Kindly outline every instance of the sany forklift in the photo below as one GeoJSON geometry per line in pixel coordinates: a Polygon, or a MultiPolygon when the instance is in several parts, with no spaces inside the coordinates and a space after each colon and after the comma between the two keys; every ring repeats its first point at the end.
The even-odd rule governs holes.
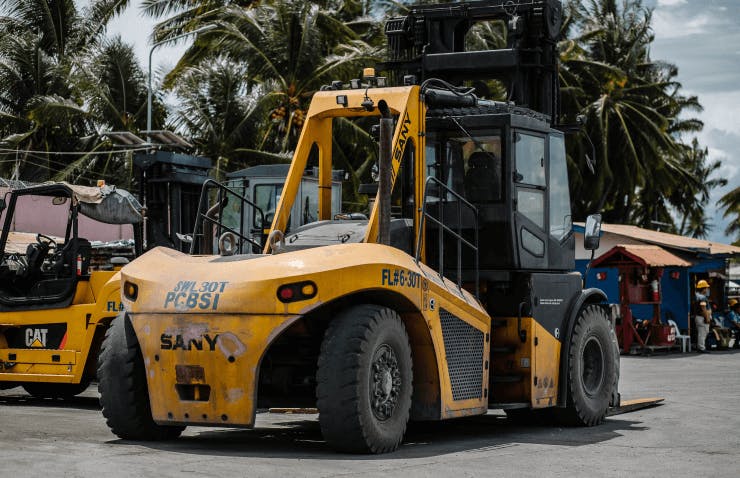
{"type": "MultiPolygon", "coordinates": [[[[561,3],[556,0],[493,0],[410,7],[409,15],[387,21],[389,78],[367,71],[363,79],[334,82],[315,94],[262,253],[236,253],[245,237],[196,230],[193,241],[218,242],[221,255],[188,255],[162,247],[152,250],[122,269],[124,312],[113,321],[104,343],[98,372],[103,413],[112,432],[124,439],[145,440],[174,438],[190,425],[253,427],[257,408],[317,406],[322,433],[329,445],[340,451],[381,453],[395,450],[401,443],[409,420],[440,420],[486,413],[491,408],[503,409],[513,417],[552,415],[563,424],[598,425],[619,400],[617,343],[600,289],[582,289],[582,277],[574,271],[574,244],[563,133],[558,128],[557,39],[561,22],[561,3]],[[368,220],[332,216],[332,138],[335,119],[379,118],[379,180],[376,200],[368,220]],[[317,221],[286,231],[308,158],[318,163],[317,221]],[[508,28],[508,47],[491,51],[465,51],[465,35],[477,22],[503,20],[508,28]],[[464,81],[499,78],[508,88],[511,102],[480,100],[464,81]]],[[[588,248],[598,247],[598,221],[591,220],[586,235],[588,248]]]]}

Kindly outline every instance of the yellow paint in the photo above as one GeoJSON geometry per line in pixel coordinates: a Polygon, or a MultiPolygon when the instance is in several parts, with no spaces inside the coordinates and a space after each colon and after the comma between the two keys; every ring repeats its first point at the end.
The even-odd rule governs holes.
{"type": "Polygon", "coordinates": [[[119,312],[107,310],[109,302],[120,304],[120,273],[111,271],[93,271],[88,281],[78,281],[72,306],[60,309],[29,310],[6,312],[0,312],[0,332],[12,327],[22,327],[33,324],[67,323],[67,339],[63,350],[40,349],[36,343],[33,349],[10,349],[2,333],[0,333],[0,363],[8,362],[17,364],[9,368],[0,365],[0,381],[11,382],[23,382],[78,383],[82,380],[85,367],[88,360],[98,360],[90,355],[90,349],[97,330],[106,327],[110,321],[119,312]],[[58,356],[59,360],[55,361],[52,356],[58,356]],[[15,359],[9,360],[11,355],[15,355],[15,359]]]}
{"type": "MultiPolygon", "coordinates": [[[[410,142],[415,145],[417,155],[416,172],[419,178],[426,178],[426,173],[423,158],[425,143],[423,133],[425,126],[426,106],[419,100],[419,86],[367,89],[367,94],[376,107],[374,111],[368,113],[361,105],[365,98],[365,90],[322,91],[315,94],[307,114],[307,119],[301,134],[276,212],[271,229],[285,231],[288,220],[311,149],[316,144],[319,152],[319,219],[330,219],[331,183],[331,170],[332,118],[339,117],[353,118],[365,116],[379,116],[377,105],[383,99],[393,114],[399,117],[393,139],[392,154],[393,179],[397,177],[406,144],[410,142]],[[336,104],[339,95],[347,96],[347,107],[336,104]]],[[[377,237],[378,218],[377,213],[378,201],[376,201],[365,236],[365,242],[374,242],[377,237]]],[[[423,181],[417,187],[416,198],[417,204],[422,197],[423,181]]],[[[264,249],[267,254],[271,250],[268,243],[264,249]]],[[[419,212],[417,211],[415,221],[418,225],[419,212]]]]}
{"type": "Polygon", "coordinates": [[[553,336],[532,318],[534,326],[534,335],[537,339],[537,344],[534,348],[534,361],[532,381],[530,385],[532,391],[530,400],[532,408],[542,408],[556,405],[558,392],[560,384],[559,370],[560,362],[561,342],[553,336]],[[537,383],[535,383],[534,377],[537,377],[537,383]]]}
{"type": "Polygon", "coordinates": [[[494,376],[518,376],[522,378],[519,382],[493,384],[492,403],[529,403],[532,408],[542,408],[555,405],[557,400],[561,343],[531,317],[522,317],[521,328],[527,333],[525,342],[520,341],[517,317],[497,318],[496,325],[493,330],[493,347],[513,348],[514,352],[507,354],[494,354],[492,359],[494,376]],[[499,326],[501,320],[507,323],[503,326],[499,326]]]}
{"type": "MultiPolygon", "coordinates": [[[[122,280],[137,284],[140,292],[136,301],[123,300],[141,344],[150,387],[150,399],[155,419],[163,423],[207,423],[234,426],[251,426],[254,418],[255,382],[259,363],[271,341],[294,320],[336,299],[364,291],[383,290],[406,298],[416,309],[403,315],[414,344],[421,351],[415,359],[416,394],[424,390],[440,398],[438,417],[447,418],[485,412],[487,398],[453,401],[438,313],[443,308],[485,333],[490,329],[490,319],[475,298],[422,264],[417,265],[411,257],[397,249],[377,244],[346,244],[311,249],[239,261],[212,263],[214,256],[189,256],[170,249],[156,248],[122,269],[122,280]],[[182,401],[177,394],[175,368],[177,364],[198,365],[204,368],[207,383],[211,388],[211,400],[204,402],[182,401]],[[220,351],[162,349],[162,333],[189,339],[219,334],[218,343],[237,355],[233,363],[228,362],[228,355],[220,351]],[[285,304],[276,299],[279,285],[311,279],[316,284],[317,294],[312,299],[285,304]],[[201,308],[200,291],[215,283],[224,284],[216,310],[201,308]],[[383,284],[384,270],[404,271],[404,278],[416,273],[415,287],[383,284]],[[172,296],[190,281],[193,287],[175,305],[172,296]],[[422,303],[424,297],[435,300],[435,310],[422,303]],[[219,419],[224,414],[230,418],[226,421],[219,419]],[[427,370],[426,381],[420,370],[427,370]],[[237,395],[239,400],[226,400],[237,395]],[[182,271],[174,276],[173,270],[182,271]]],[[[488,360],[488,343],[484,351],[484,360],[488,360]]],[[[484,371],[484,385],[489,381],[484,371]]]]}

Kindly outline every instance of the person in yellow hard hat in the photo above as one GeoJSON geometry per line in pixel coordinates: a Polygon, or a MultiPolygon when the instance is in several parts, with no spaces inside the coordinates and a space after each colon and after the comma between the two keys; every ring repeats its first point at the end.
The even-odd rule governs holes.
{"type": "Polygon", "coordinates": [[[697,348],[700,353],[709,353],[705,346],[711,320],[711,310],[709,302],[710,288],[709,283],[705,280],[700,280],[696,285],[695,300],[692,306],[692,314],[694,317],[697,333],[697,348]]]}
{"type": "Polygon", "coordinates": [[[725,321],[727,326],[733,331],[735,338],[735,347],[740,349],[740,302],[736,299],[729,299],[728,304],[729,310],[725,321]]]}

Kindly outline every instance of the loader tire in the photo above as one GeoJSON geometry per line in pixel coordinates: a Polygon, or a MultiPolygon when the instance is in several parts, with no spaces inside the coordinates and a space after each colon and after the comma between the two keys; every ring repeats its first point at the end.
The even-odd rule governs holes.
{"type": "Polygon", "coordinates": [[[593,426],[601,423],[606,415],[615,385],[618,368],[615,344],[616,339],[603,309],[597,305],[587,305],[580,311],[571,337],[567,379],[568,399],[566,408],[557,410],[558,422],[568,426],[593,426]]]}
{"type": "Polygon", "coordinates": [[[69,399],[84,392],[90,385],[89,379],[77,384],[69,383],[42,383],[38,382],[22,384],[22,388],[29,394],[35,398],[69,399]]]}
{"type": "Polygon", "coordinates": [[[144,363],[139,344],[130,320],[126,314],[120,314],[112,322],[106,333],[99,358],[98,369],[100,400],[102,412],[111,431],[120,438],[130,440],[160,441],[177,438],[185,428],[181,426],[163,426],[156,424],[152,418],[144,363]]]}
{"type": "Polygon", "coordinates": [[[396,450],[403,439],[410,414],[413,381],[411,352],[407,332],[398,314],[390,308],[374,305],[359,305],[344,310],[329,326],[324,337],[318,362],[317,383],[317,403],[321,431],[328,445],[340,452],[359,453],[384,453],[396,450]]]}

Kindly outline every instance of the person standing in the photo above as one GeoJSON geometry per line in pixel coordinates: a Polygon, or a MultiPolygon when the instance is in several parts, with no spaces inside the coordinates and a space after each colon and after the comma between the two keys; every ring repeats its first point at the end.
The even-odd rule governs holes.
{"type": "Polygon", "coordinates": [[[727,316],[726,321],[728,327],[732,332],[735,338],[735,348],[740,348],[740,302],[736,299],[730,299],[728,303],[729,309],[727,316]]]}
{"type": "Polygon", "coordinates": [[[693,306],[693,312],[697,333],[697,346],[699,353],[709,353],[705,345],[707,336],[709,331],[709,325],[711,321],[711,310],[709,302],[710,288],[709,283],[705,280],[700,280],[696,285],[695,300],[693,306]]]}

